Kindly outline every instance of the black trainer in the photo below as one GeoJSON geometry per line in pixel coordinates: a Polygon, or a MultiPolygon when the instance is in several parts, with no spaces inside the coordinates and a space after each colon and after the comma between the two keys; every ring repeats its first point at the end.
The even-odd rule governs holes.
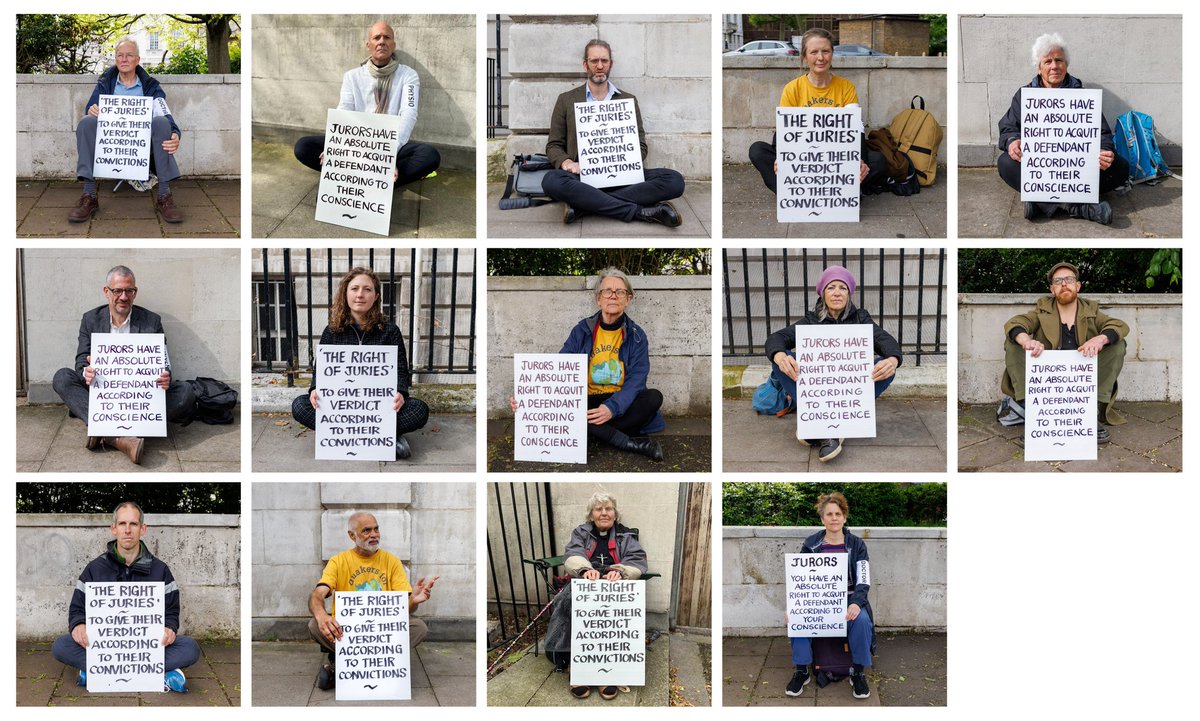
{"type": "Polygon", "coordinates": [[[1035,220],[1039,213],[1036,204],[1030,201],[1023,201],[1023,214],[1025,219],[1031,221],[1035,220]]]}
{"type": "Polygon", "coordinates": [[[807,665],[798,665],[792,677],[785,690],[786,695],[794,697],[799,696],[803,693],[803,689],[811,680],[807,665]]]}
{"type": "Polygon", "coordinates": [[[1071,204],[1068,209],[1070,217],[1078,219],[1083,219],[1096,222],[1102,225],[1107,225],[1111,223],[1113,215],[1111,207],[1107,201],[1101,201],[1097,203],[1081,203],[1071,204]]]}
{"type": "Polygon", "coordinates": [[[316,683],[317,688],[321,690],[329,690],[335,687],[336,676],[334,666],[330,661],[324,660],[317,676],[316,683]]]}
{"type": "Polygon", "coordinates": [[[867,683],[865,673],[860,670],[852,671],[849,677],[851,683],[853,687],[853,696],[857,699],[864,699],[870,697],[870,690],[867,683]]]}
{"type": "Polygon", "coordinates": [[[1106,426],[1102,423],[1098,423],[1097,430],[1097,443],[1100,445],[1107,444],[1111,441],[1109,432],[1106,426]]]}
{"type": "Polygon", "coordinates": [[[407,440],[402,436],[398,436],[396,440],[395,451],[395,456],[397,460],[406,459],[411,457],[411,448],[407,440]]]}
{"type": "Polygon", "coordinates": [[[820,442],[820,449],[818,452],[818,460],[823,463],[828,462],[839,456],[843,448],[842,443],[843,439],[825,439],[820,442]]]}

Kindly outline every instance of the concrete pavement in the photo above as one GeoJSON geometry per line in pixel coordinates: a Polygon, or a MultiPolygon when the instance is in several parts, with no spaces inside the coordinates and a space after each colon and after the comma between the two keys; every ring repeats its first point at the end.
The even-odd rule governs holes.
{"type": "Polygon", "coordinates": [[[412,699],[407,701],[335,701],[335,690],[324,691],[316,688],[315,683],[322,656],[316,644],[310,641],[297,642],[261,641],[252,643],[252,706],[475,706],[475,676],[477,664],[474,642],[441,642],[427,641],[414,648],[411,681],[412,699]]]}
{"type": "Polygon", "coordinates": [[[1060,211],[1052,218],[1025,219],[1019,194],[1008,187],[993,167],[958,169],[959,208],[958,213],[959,236],[965,238],[1040,238],[1051,237],[1086,238],[1182,238],[1183,200],[1182,181],[1169,178],[1157,186],[1137,185],[1127,194],[1108,193],[1101,197],[1112,205],[1114,217],[1110,225],[1104,226],[1094,222],[1070,219],[1064,211],[1060,211]]]}
{"type": "Polygon", "coordinates": [[[240,231],[240,199],[241,185],[239,180],[210,180],[181,178],[170,184],[176,205],[184,213],[184,222],[177,224],[164,223],[157,214],[154,204],[157,187],[147,192],[139,192],[125,184],[114,194],[115,180],[98,180],[99,211],[89,222],[70,223],[66,216],[82,195],[82,184],[78,182],[17,179],[15,215],[17,237],[89,238],[238,238],[240,231]]]}
{"type": "Polygon", "coordinates": [[[50,650],[52,642],[18,641],[16,651],[16,704],[20,706],[67,707],[127,706],[174,707],[182,706],[219,707],[236,707],[241,705],[241,667],[240,643],[236,640],[199,640],[201,657],[198,663],[184,670],[189,690],[187,694],[169,693],[91,693],[77,685],[77,670],[66,666],[54,659],[50,650]]]}
{"type": "Polygon", "coordinates": [[[947,219],[946,174],[942,172],[933,186],[922,188],[919,194],[903,197],[888,192],[863,198],[859,223],[780,223],[776,221],[775,197],[764,185],[758,171],[750,164],[724,164],[723,169],[723,236],[730,238],[946,238],[947,219]]]}
{"type": "MultiPolygon", "coordinates": [[[[295,158],[292,145],[254,140],[252,144],[253,192],[252,236],[256,238],[323,238],[336,239],[378,237],[374,234],[316,221],[315,212],[319,174],[300,164],[295,158]]],[[[440,168],[434,177],[420,180],[403,187],[393,195],[389,238],[467,238],[475,236],[475,177],[472,171],[440,168]]]]}
{"type": "Polygon", "coordinates": [[[489,419],[487,426],[487,471],[494,472],[712,472],[711,441],[711,419],[705,418],[667,418],[667,430],[651,435],[662,445],[664,460],[657,462],[641,455],[620,451],[603,443],[589,443],[587,465],[555,463],[545,463],[514,460],[513,419],[489,419]]]}
{"type": "Polygon", "coordinates": [[[1118,399],[1114,407],[1128,420],[1126,424],[1108,427],[1111,440],[1109,444],[1099,446],[1097,459],[1093,461],[1025,461],[1023,455],[1024,425],[1003,427],[995,418],[996,404],[974,405],[960,404],[958,412],[958,470],[962,472],[1181,472],[1183,459],[1182,404],[1166,402],[1124,402],[1118,399]]]}
{"type": "Polygon", "coordinates": [[[675,228],[643,222],[625,223],[614,219],[587,215],[569,226],[563,223],[564,204],[556,202],[533,208],[500,210],[498,204],[505,186],[503,182],[490,182],[487,187],[487,232],[489,238],[607,238],[624,239],[639,238],[656,239],[698,237],[706,238],[712,236],[712,205],[711,182],[687,179],[683,197],[671,201],[682,218],[682,224],[675,228]]]}

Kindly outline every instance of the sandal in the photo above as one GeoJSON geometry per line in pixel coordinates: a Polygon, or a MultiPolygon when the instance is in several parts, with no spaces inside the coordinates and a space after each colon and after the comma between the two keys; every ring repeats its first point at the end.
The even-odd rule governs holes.
{"type": "Polygon", "coordinates": [[[599,692],[603,700],[613,700],[618,694],[618,688],[615,686],[605,686],[600,689],[599,692]]]}
{"type": "Polygon", "coordinates": [[[580,700],[585,699],[591,694],[591,686],[571,686],[570,692],[573,697],[580,700]]]}

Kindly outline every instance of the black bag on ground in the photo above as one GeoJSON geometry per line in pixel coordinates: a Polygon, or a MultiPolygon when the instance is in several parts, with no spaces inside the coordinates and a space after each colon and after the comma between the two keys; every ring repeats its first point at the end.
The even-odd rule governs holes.
{"type": "Polygon", "coordinates": [[[849,676],[853,668],[853,662],[847,639],[842,638],[819,637],[812,639],[813,665],[813,670],[816,682],[819,688],[823,688],[830,683],[838,681],[849,676]]]}
{"type": "Polygon", "coordinates": [[[870,131],[867,142],[868,148],[882,154],[887,164],[888,171],[883,184],[876,192],[888,190],[896,195],[909,196],[920,192],[919,178],[910,157],[900,150],[896,140],[886,127],[870,131]]]}
{"type": "Polygon", "coordinates": [[[498,207],[502,210],[534,207],[553,202],[542,190],[542,179],[554,168],[547,155],[542,154],[522,155],[516,154],[511,165],[511,171],[507,178],[505,190],[498,207]],[[515,192],[518,197],[511,197],[515,192]]]}
{"type": "Polygon", "coordinates": [[[238,393],[224,382],[211,378],[202,377],[186,381],[190,384],[196,399],[196,406],[191,416],[180,425],[187,425],[196,419],[210,425],[223,424],[230,424],[235,421],[233,411],[238,402],[238,393]]]}

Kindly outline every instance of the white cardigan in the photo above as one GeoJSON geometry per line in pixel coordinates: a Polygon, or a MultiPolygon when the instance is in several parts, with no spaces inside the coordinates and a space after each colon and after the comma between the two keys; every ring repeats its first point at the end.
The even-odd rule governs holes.
{"type": "MultiPolygon", "coordinates": [[[[408,142],[417,120],[420,86],[420,81],[416,72],[408,66],[400,65],[395,71],[389,91],[387,114],[399,116],[401,121],[399,129],[398,148],[408,142]]],[[[374,92],[375,80],[369,73],[364,64],[346,72],[343,78],[338,109],[362,112],[374,112],[375,106],[374,92]]]]}

